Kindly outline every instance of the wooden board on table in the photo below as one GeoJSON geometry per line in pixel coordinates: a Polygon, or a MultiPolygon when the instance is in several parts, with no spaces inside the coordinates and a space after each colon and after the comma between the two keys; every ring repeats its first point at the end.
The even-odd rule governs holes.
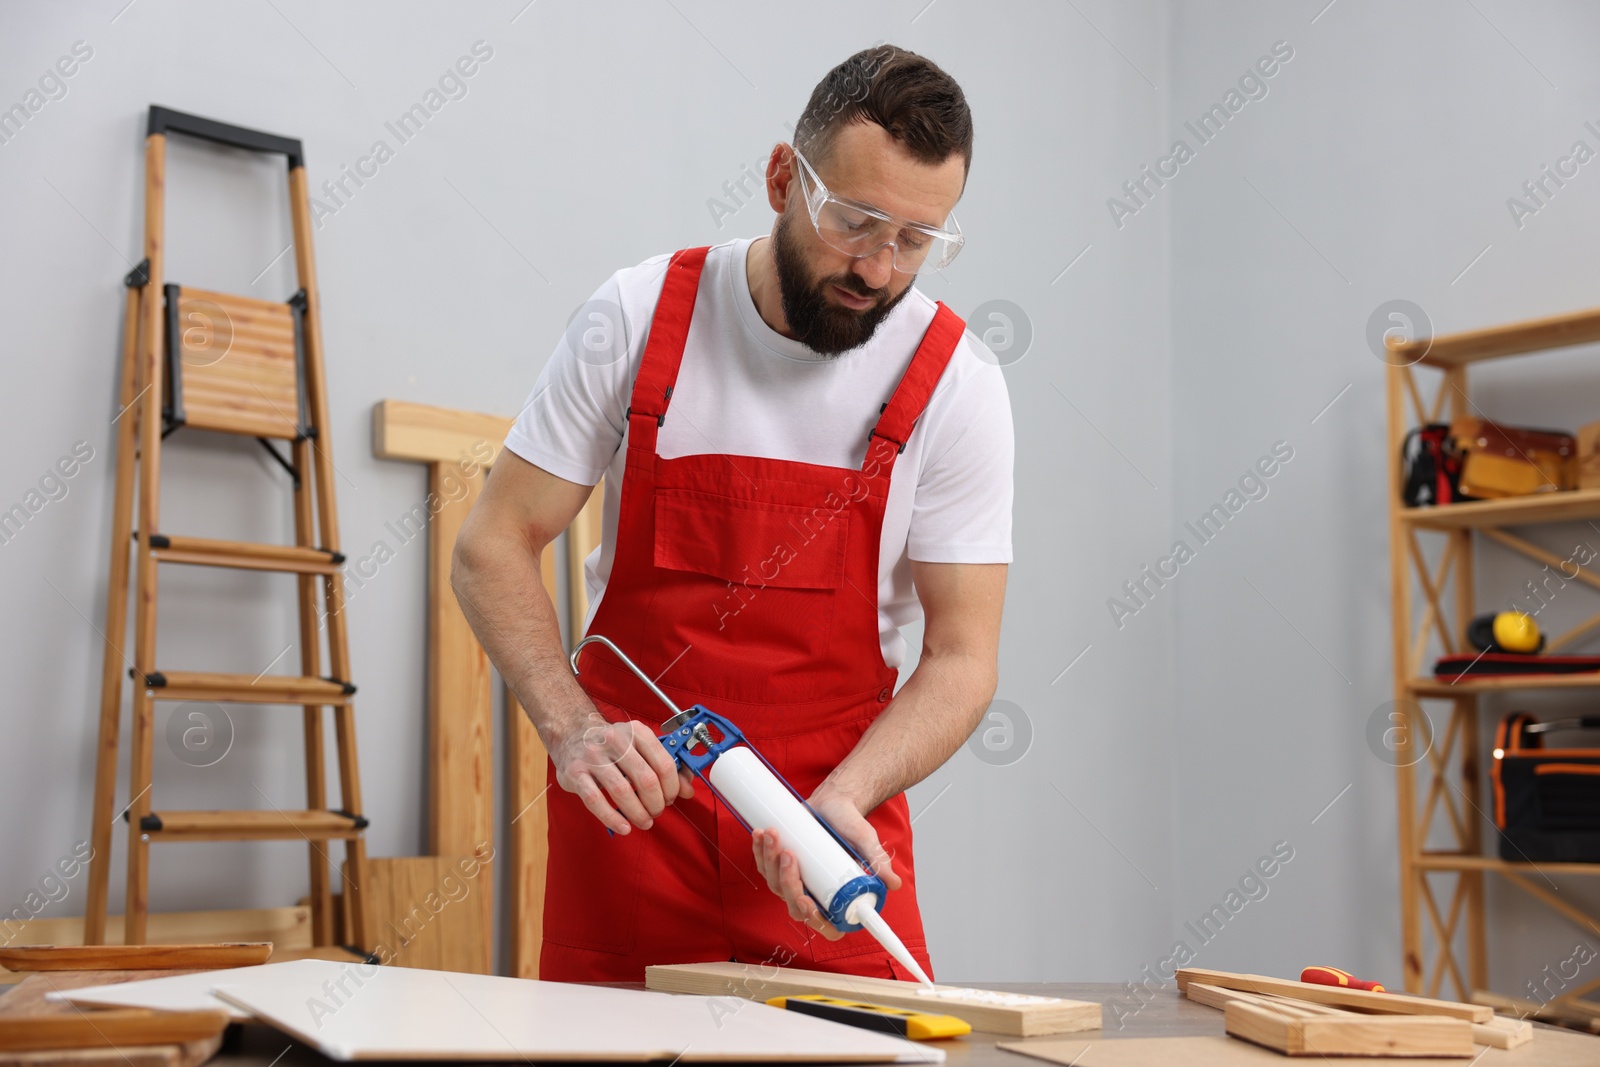
{"type": "MultiPolygon", "coordinates": [[[[1097,1040],[1078,1037],[999,1043],[1001,1049],[1068,1067],[1283,1067],[1289,1061],[1280,1053],[1226,1036],[1097,1040]]],[[[1540,1029],[1533,1042],[1516,1049],[1478,1048],[1476,1059],[1447,1058],[1337,1057],[1318,1067],[1535,1067],[1591,1067],[1600,1062],[1600,1038],[1568,1031],[1540,1029]]]]}
{"type": "MultiPolygon", "coordinates": [[[[1212,986],[1191,980],[1185,991],[1189,1000],[1224,1010],[1229,1003],[1242,1002],[1293,1010],[1303,1015],[1354,1015],[1353,1010],[1274,995],[1258,994],[1212,986]]],[[[1527,1022],[1496,1015],[1489,1023],[1470,1023],[1475,1044],[1504,1048],[1516,1048],[1532,1039],[1532,1025],[1527,1022]]]]}
{"type": "Polygon", "coordinates": [[[1030,1036],[1098,1029],[1101,1025],[1101,1004],[1012,993],[1002,993],[940,985],[941,996],[923,995],[919,983],[771,966],[757,967],[731,962],[654,966],[646,968],[646,987],[651,990],[718,996],[733,996],[762,1001],[777,996],[817,993],[893,1006],[947,1014],[964,1020],[977,1031],[1017,1036],[1030,1036]]]}
{"type": "Polygon", "coordinates": [[[620,1062],[887,1062],[944,1063],[944,1050],[755,1003],[733,1003],[590,985],[532,981],[498,976],[380,967],[361,977],[361,986],[336,1007],[317,1000],[317,991],[336,974],[304,962],[277,969],[269,965],[240,985],[219,984],[216,994],[337,1060],[410,1060],[564,1062],[578,1060],[620,1062]]]}
{"type": "Polygon", "coordinates": [[[59,945],[11,946],[0,948],[0,965],[19,972],[98,970],[155,970],[224,968],[266,963],[273,951],[271,942],[229,942],[211,944],[154,945],[105,945],[101,946],[59,945]]]}
{"type": "Polygon", "coordinates": [[[488,943],[487,916],[476,898],[492,877],[492,871],[473,857],[423,857],[369,858],[366,921],[371,948],[383,964],[450,971],[483,973],[482,947],[488,943]]]}
{"type": "MultiPolygon", "coordinates": [[[[311,918],[308,906],[278,908],[156,913],[148,915],[147,940],[149,944],[188,944],[269,941],[274,947],[274,959],[284,959],[285,953],[311,948],[311,918]]],[[[14,946],[37,945],[81,945],[83,941],[83,917],[66,917],[34,920],[7,925],[8,943],[14,946]]],[[[123,917],[108,916],[105,938],[108,944],[120,944],[124,938],[123,917]]],[[[20,981],[20,974],[0,969],[0,984],[20,981]]]]}
{"type": "Polygon", "coordinates": [[[1353,1013],[1323,1014],[1304,1011],[1296,1005],[1266,1005],[1235,1001],[1224,1008],[1226,1033],[1291,1056],[1472,1057],[1476,1051],[1470,1021],[1435,1015],[1378,1015],[1353,1013]]]}
{"type": "Polygon", "coordinates": [[[1487,1024],[1493,1017],[1493,1010],[1485,1006],[1415,997],[1395,993],[1366,991],[1249,974],[1240,974],[1185,967],[1177,971],[1176,979],[1180,990],[1185,990],[1191,981],[1213,986],[1263,994],[1276,994],[1300,1000],[1379,1013],[1418,1015],[1439,1015],[1487,1024]]]}
{"type": "MultiPolygon", "coordinates": [[[[28,1052],[0,1051],[0,1067],[46,1067],[59,1064],[65,1067],[197,1067],[216,1054],[223,1038],[220,1034],[182,1044],[111,1048],[92,1048],[28,1052]]],[[[179,972],[139,970],[134,971],[68,972],[29,975],[0,997],[0,1018],[37,1017],[80,1017],[80,1009],[68,1003],[47,1000],[49,993],[95,984],[142,980],[179,972]]]]}

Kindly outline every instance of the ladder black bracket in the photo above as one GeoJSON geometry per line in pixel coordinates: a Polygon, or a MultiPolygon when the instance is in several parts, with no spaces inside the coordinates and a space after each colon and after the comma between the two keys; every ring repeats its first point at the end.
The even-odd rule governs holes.
{"type": "Polygon", "coordinates": [[[292,312],[296,365],[298,434],[303,438],[314,438],[315,434],[308,412],[309,404],[306,384],[305,329],[304,320],[308,305],[307,291],[301,288],[286,301],[292,312]]]}
{"type": "Polygon", "coordinates": [[[329,676],[324,676],[324,680],[341,687],[345,696],[356,694],[357,688],[353,683],[329,676]]]}
{"type": "MultiPolygon", "coordinates": [[[[145,686],[151,688],[161,688],[167,686],[167,679],[162,672],[157,671],[143,676],[145,686]]],[[[137,681],[141,676],[137,668],[129,668],[129,676],[137,681]]]]}
{"type": "Polygon", "coordinates": [[[125,286],[131,288],[141,288],[150,282],[150,262],[148,258],[144,258],[125,276],[124,281],[125,286]]]}
{"type": "Polygon", "coordinates": [[[145,833],[159,832],[164,829],[162,821],[158,815],[151,813],[141,817],[140,824],[141,831],[145,833]]]}
{"type": "Polygon", "coordinates": [[[356,956],[363,957],[363,964],[373,966],[382,966],[382,960],[374,953],[365,950],[353,945],[346,944],[339,947],[356,956]]]}
{"type": "Polygon", "coordinates": [[[256,437],[258,441],[266,450],[289,474],[293,481],[293,485],[296,490],[301,489],[301,477],[299,471],[288,459],[284,457],[270,441],[262,437],[256,437]]]}
{"type": "Polygon", "coordinates": [[[179,307],[181,287],[170,283],[164,286],[166,327],[165,346],[166,385],[162,414],[164,425],[163,439],[186,422],[183,406],[181,365],[182,341],[179,307]]]}
{"type": "Polygon", "coordinates": [[[355,829],[360,830],[365,830],[369,825],[369,820],[364,816],[355,814],[343,809],[331,809],[330,813],[343,817],[352,821],[355,829]]]}
{"type": "Polygon", "coordinates": [[[170,548],[170,539],[167,535],[152,534],[149,539],[150,546],[153,548],[164,549],[170,548]]]}
{"type": "Polygon", "coordinates": [[[325,548],[319,550],[327,553],[330,555],[330,562],[336,565],[342,564],[346,561],[346,557],[342,552],[329,550],[325,548]]]}
{"type": "Polygon", "coordinates": [[[293,170],[304,166],[304,155],[301,142],[297,139],[241,127],[151,104],[148,117],[147,136],[178,133],[256,152],[281,154],[286,155],[289,169],[293,170]]]}

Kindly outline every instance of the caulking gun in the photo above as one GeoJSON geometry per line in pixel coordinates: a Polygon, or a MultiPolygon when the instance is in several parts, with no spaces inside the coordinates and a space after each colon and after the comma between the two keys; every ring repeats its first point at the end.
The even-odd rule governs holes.
{"type": "Polygon", "coordinates": [[[593,641],[606,645],[673,714],[661,724],[659,740],[675,762],[690,769],[748,830],[777,830],[781,847],[791,850],[799,862],[801,882],[824,916],[841,931],[867,930],[901,963],[931,990],[933,984],[880,914],[888,890],[855,849],[792,788],[731,721],[698,703],[683,711],[608,638],[590,634],[575,645],[569,660],[576,675],[580,651],[593,641]]]}

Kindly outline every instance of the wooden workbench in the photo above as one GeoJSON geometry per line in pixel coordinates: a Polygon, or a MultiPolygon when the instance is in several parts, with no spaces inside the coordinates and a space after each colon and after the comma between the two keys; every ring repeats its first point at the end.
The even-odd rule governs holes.
{"type": "MultiPolygon", "coordinates": [[[[1068,1038],[1088,1044],[1138,1038],[1223,1036],[1223,1012],[1184,999],[1174,989],[1160,992],[1138,1012],[1124,1019],[1124,1029],[1078,1033],[1054,1038],[1016,1039],[980,1033],[941,1043],[947,1054],[947,1067],[1040,1067],[1046,1062],[996,1048],[997,1042],[1018,1040],[1048,1042],[1068,1038]]],[[[211,1063],[219,1067],[322,1067],[336,1063],[265,1025],[245,1025],[211,1063]]],[[[1109,1002],[1127,996],[1123,985],[1107,983],[973,983],[984,988],[1100,1002],[1109,1002]]],[[[1594,1041],[1600,1063],[1600,1038],[1588,1038],[1536,1024],[1538,1031],[1594,1041]]],[[[1279,1057],[1286,1067],[1300,1061],[1279,1057]]],[[[642,983],[621,987],[643,989],[642,983]]]]}

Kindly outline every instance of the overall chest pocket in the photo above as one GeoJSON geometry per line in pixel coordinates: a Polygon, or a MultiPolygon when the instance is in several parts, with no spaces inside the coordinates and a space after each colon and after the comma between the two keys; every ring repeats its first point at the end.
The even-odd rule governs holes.
{"type": "Polygon", "coordinates": [[[772,588],[835,590],[843,585],[851,514],[825,506],[809,507],[740,500],[681,490],[657,490],[654,500],[655,537],[652,557],[657,568],[706,574],[726,582],[772,588]]]}

